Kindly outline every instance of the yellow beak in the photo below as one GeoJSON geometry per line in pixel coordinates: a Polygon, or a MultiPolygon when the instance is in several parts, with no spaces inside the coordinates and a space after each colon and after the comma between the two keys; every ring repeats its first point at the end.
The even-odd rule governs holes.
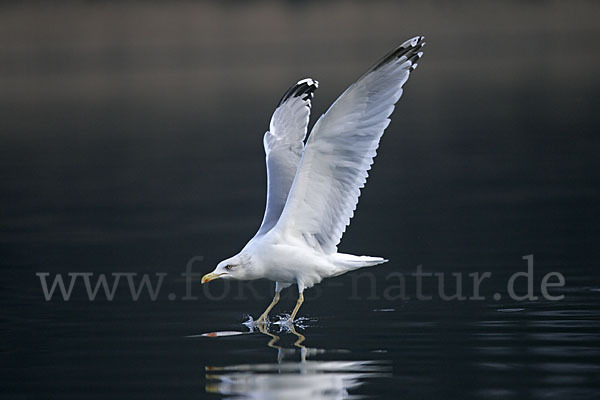
{"type": "Polygon", "coordinates": [[[224,273],[216,274],[211,272],[203,276],[201,282],[202,284],[207,283],[211,281],[219,278],[223,275],[226,273],[224,273]]]}

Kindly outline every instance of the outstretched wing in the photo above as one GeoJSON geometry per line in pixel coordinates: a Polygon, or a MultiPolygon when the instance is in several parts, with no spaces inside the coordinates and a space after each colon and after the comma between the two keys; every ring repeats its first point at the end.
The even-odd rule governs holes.
{"type": "Polygon", "coordinates": [[[302,238],[310,245],[326,253],[336,252],[338,244],[356,208],[361,189],[365,183],[383,132],[390,122],[389,117],[402,93],[402,87],[416,66],[424,44],[423,37],[414,37],[389,53],[341,95],[315,125],[309,138],[286,204],[277,226],[283,232],[302,238]]]}
{"type": "Polygon", "coordinates": [[[257,237],[269,231],[277,222],[284,207],[298,167],[304,148],[304,140],[306,136],[310,113],[311,103],[314,92],[318,86],[318,82],[308,78],[300,81],[286,91],[279,103],[272,117],[269,130],[265,133],[263,142],[266,155],[267,177],[268,186],[267,191],[267,201],[266,208],[262,223],[257,234],[257,237]]]}

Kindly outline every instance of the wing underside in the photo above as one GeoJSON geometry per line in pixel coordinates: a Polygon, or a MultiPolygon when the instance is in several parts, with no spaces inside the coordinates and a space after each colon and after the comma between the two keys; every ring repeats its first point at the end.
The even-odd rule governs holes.
{"type": "Polygon", "coordinates": [[[287,233],[303,238],[309,245],[326,253],[334,253],[357,205],[361,189],[365,183],[383,132],[390,122],[389,117],[402,93],[402,87],[416,66],[424,44],[423,37],[414,37],[389,53],[344,92],[314,126],[306,145],[277,228],[287,233]]]}

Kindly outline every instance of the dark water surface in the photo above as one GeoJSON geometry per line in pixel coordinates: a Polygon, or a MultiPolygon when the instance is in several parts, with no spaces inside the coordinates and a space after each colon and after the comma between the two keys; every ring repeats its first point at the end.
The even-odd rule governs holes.
{"type": "MultiPolygon", "coordinates": [[[[117,3],[71,2],[58,5],[7,3],[0,6],[0,202],[1,396],[8,399],[51,398],[130,398],[333,399],[354,397],[408,399],[595,399],[600,393],[599,151],[600,49],[600,6],[593,2],[466,2],[454,4],[427,2],[404,5],[388,2],[342,3],[117,3]],[[263,214],[265,183],[262,137],[276,101],[290,84],[307,76],[320,80],[312,121],[361,73],[389,48],[418,33],[428,36],[425,58],[411,78],[385,136],[358,210],[339,250],[390,258],[388,264],[326,281],[308,292],[297,327],[274,324],[263,331],[243,325],[250,315],[256,318],[271,300],[272,283],[200,285],[197,276],[190,287],[196,300],[183,300],[187,285],[181,274],[194,256],[193,272],[204,273],[239,250],[255,232],[263,214]],[[135,302],[123,276],[111,302],[101,293],[90,302],[80,275],[68,302],[57,296],[46,302],[37,273],[49,272],[48,283],[59,273],[90,272],[94,284],[99,274],[133,273],[165,276],[155,302],[145,292],[135,302]],[[425,273],[443,273],[446,294],[458,291],[453,273],[460,274],[463,295],[474,297],[471,273],[492,273],[480,287],[481,300],[442,300],[434,277],[424,279],[422,291],[433,299],[419,301],[414,273],[420,264],[425,273]],[[534,255],[533,300],[510,300],[507,285],[512,274],[527,271],[526,255],[534,255]],[[555,301],[542,297],[542,279],[551,271],[564,275],[565,285],[548,289],[555,301]],[[398,298],[401,272],[407,299],[398,298]],[[222,337],[201,336],[221,331],[222,337]]],[[[274,311],[273,322],[291,310],[297,294],[290,288],[274,311]]],[[[516,294],[527,292],[526,278],[516,279],[516,294]]]]}

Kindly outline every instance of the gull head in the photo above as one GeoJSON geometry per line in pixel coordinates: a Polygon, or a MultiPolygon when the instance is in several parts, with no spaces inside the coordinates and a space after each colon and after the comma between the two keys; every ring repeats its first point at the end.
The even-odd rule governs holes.
{"type": "Polygon", "coordinates": [[[201,282],[204,284],[216,279],[233,279],[244,280],[255,279],[252,275],[253,267],[249,257],[246,257],[241,254],[235,256],[219,262],[214,271],[203,276],[201,282]]]}

